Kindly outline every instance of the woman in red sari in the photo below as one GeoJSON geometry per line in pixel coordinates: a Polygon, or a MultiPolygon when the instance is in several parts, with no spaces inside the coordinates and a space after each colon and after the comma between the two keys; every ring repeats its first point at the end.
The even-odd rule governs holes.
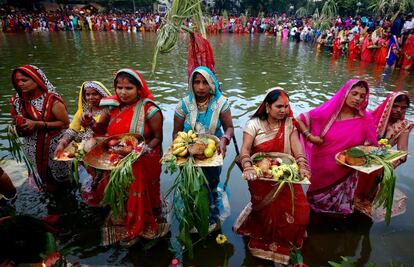
{"type": "Polygon", "coordinates": [[[65,182],[69,181],[70,170],[69,165],[65,162],[54,161],[54,151],[62,134],[63,130],[68,127],[69,123],[67,110],[64,101],[57,93],[54,86],[50,82],[42,70],[32,65],[24,65],[15,69],[12,74],[12,83],[17,93],[11,100],[12,108],[11,115],[18,132],[24,137],[24,150],[30,162],[35,168],[37,172],[33,176],[38,187],[47,191],[54,191],[65,182]]]}
{"type": "Polygon", "coordinates": [[[413,67],[414,57],[414,35],[412,31],[411,29],[411,31],[407,38],[402,51],[402,55],[403,59],[402,60],[402,64],[401,69],[407,71],[412,71],[413,67]]]}
{"type": "MultiPolygon", "coordinates": [[[[409,135],[414,126],[413,122],[409,121],[404,117],[407,109],[410,105],[410,101],[407,94],[403,92],[393,92],[388,95],[386,100],[373,111],[371,113],[375,121],[377,137],[378,139],[387,139],[389,144],[392,146],[397,146],[397,150],[408,151],[409,135]]],[[[363,175],[361,174],[355,194],[357,200],[355,205],[357,209],[369,216],[375,220],[383,220],[385,212],[380,209],[372,209],[372,200],[374,199],[378,183],[381,178],[381,172],[375,172],[368,175],[363,175]]],[[[404,213],[406,208],[406,196],[400,190],[396,189],[394,195],[394,201],[391,215],[394,216],[404,213]]],[[[405,157],[393,163],[395,168],[406,161],[406,157],[405,157]]]]}
{"type": "Polygon", "coordinates": [[[160,108],[156,105],[144,79],[138,72],[131,69],[122,69],[117,72],[114,82],[116,95],[101,100],[101,106],[107,106],[112,107],[102,114],[98,123],[87,114],[82,116],[82,123],[84,127],[90,125],[95,133],[105,133],[109,136],[128,133],[137,133],[144,136],[146,145],[151,149],[132,164],[134,179],[130,186],[128,198],[126,202],[126,214],[119,223],[112,218],[108,221],[103,230],[103,243],[107,245],[121,240],[125,245],[133,245],[139,236],[152,239],[165,234],[167,229],[162,217],[160,193],[161,153],[163,117],[160,108]]]}
{"type": "Polygon", "coordinates": [[[384,66],[385,66],[386,62],[386,58],[388,53],[388,49],[389,41],[387,36],[386,33],[382,33],[382,36],[379,37],[377,43],[378,48],[375,54],[374,58],[374,62],[379,65],[384,66]]]}
{"type": "Polygon", "coordinates": [[[356,34],[349,43],[349,54],[348,56],[349,60],[353,60],[358,58],[360,54],[359,39],[360,39],[359,34],[356,34]]]}
{"type": "Polygon", "coordinates": [[[372,62],[372,51],[371,47],[373,44],[373,42],[371,38],[371,34],[369,33],[365,36],[361,49],[361,61],[366,62],[372,62]]]}
{"type": "Polygon", "coordinates": [[[284,264],[288,264],[290,259],[290,253],[293,248],[300,248],[303,244],[303,240],[306,235],[306,230],[309,219],[309,206],[300,184],[294,184],[294,213],[292,213],[292,196],[289,186],[284,186],[277,197],[273,197],[276,189],[269,181],[258,180],[252,165],[250,155],[259,152],[282,152],[294,156],[299,166],[299,171],[302,178],[310,177],[310,173],[306,158],[303,153],[287,96],[283,89],[278,87],[270,89],[261,105],[246,125],[243,136],[243,144],[240,157],[243,169],[243,178],[248,180],[251,201],[244,209],[237,219],[233,228],[236,233],[251,237],[247,247],[254,256],[284,264]]]}

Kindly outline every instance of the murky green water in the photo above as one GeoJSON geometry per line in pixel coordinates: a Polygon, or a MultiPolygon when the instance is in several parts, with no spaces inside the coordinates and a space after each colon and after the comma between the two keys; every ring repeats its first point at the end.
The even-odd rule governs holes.
{"type": "MultiPolygon", "coordinates": [[[[114,246],[106,247],[99,246],[99,226],[105,213],[99,209],[86,207],[76,196],[45,196],[37,192],[24,181],[23,169],[15,164],[7,150],[8,146],[5,129],[9,121],[9,97],[14,94],[10,80],[11,70],[20,65],[30,63],[41,67],[66,100],[71,115],[76,109],[78,89],[84,80],[99,80],[112,89],[113,74],[118,68],[127,67],[141,70],[164,113],[164,149],[169,145],[172,128],[173,112],[177,101],[186,94],[186,48],[184,44],[171,54],[160,56],[155,77],[150,77],[150,72],[155,35],[151,33],[139,34],[116,33],[52,33],[8,35],[0,34],[0,158],[5,160],[3,165],[19,187],[16,206],[19,213],[28,213],[40,217],[50,213],[61,213],[61,240],[63,244],[82,247],[68,259],[85,264],[107,264],[149,266],[166,266],[175,255],[169,251],[168,238],[162,240],[152,248],[145,250],[142,243],[129,249],[114,246]]],[[[261,35],[228,35],[224,34],[210,37],[216,60],[216,70],[224,92],[230,99],[236,135],[240,147],[242,129],[249,116],[261,101],[265,90],[274,86],[283,86],[289,93],[295,114],[305,111],[323,102],[336,92],[346,80],[356,76],[368,80],[372,90],[370,109],[381,102],[388,91],[403,89],[414,93],[412,75],[396,72],[384,73],[382,68],[341,59],[334,61],[326,54],[317,54],[310,45],[285,42],[261,35]]],[[[408,197],[407,213],[393,219],[389,227],[382,223],[372,224],[362,218],[354,218],[309,226],[308,237],[303,249],[305,260],[310,266],[327,266],[328,260],[338,261],[340,256],[349,256],[361,266],[369,262],[377,262],[381,267],[392,260],[411,266],[414,262],[412,247],[414,239],[414,227],[412,223],[414,203],[414,160],[410,155],[408,161],[397,170],[399,187],[408,197]]],[[[230,201],[232,214],[223,225],[222,232],[228,237],[229,243],[224,246],[218,246],[213,235],[204,244],[197,246],[193,260],[185,259],[185,265],[206,266],[221,266],[227,259],[231,266],[244,266],[269,265],[271,263],[254,258],[246,251],[243,239],[232,232],[231,226],[244,206],[249,200],[247,185],[240,177],[240,170],[234,170],[229,184],[231,193],[230,201]]],[[[170,176],[162,175],[162,192],[166,190],[174,179],[170,176]]],[[[222,178],[235,154],[232,145],[225,162],[222,178]]],[[[410,151],[414,152],[414,139],[411,133],[410,151]]],[[[408,112],[408,118],[414,119],[412,107],[408,112]]],[[[175,222],[171,228],[174,234],[177,226],[175,222]]]]}

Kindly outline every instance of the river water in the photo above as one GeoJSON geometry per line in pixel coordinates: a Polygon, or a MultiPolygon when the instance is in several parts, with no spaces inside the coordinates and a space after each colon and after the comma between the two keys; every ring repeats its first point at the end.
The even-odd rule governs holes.
{"type": "MultiPolygon", "coordinates": [[[[159,56],[155,76],[150,76],[152,58],[156,36],[152,33],[61,32],[57,33],[40,33],[11,35],[0,33],[0,156],[3,166],[18,186],[18,198],[15,203],[17,212],[42,217],[49,213],[62,214],[59,224],[61,245],[80,247],[68,259],[85,264],[155,266],[166,266],[175,255],[169,248],[169,236],[156,244],[141,242],[129,249],[117,246],[103,247],[99,245],[99,227],[105,214],[101,209],[88,207],[80,201],[78,195],[47,196],[34,190],[26,181],[24,167],[15,163],[7,149],[6,127],[10,121],[10,110],[9,99],[14,93],[10,79],[12,69],[23,64],[34,64],[43,69],[49,79],[58,89],[66,101],[70,114],[75,114],[79,87],[86,80],[98,80],[113,90],[113,73],[123,67],[138,69],[143,75],[164,113],[164,150],[170,142],[175,105],[186,93],[186,46],[183,41],[172,53],[159,56]]],[[[239,35],[223,34],[209,37],[215,55],[217,75],[222,85],[223,93],[230,98],[237,141],[241,147],[242,129],[249,117],[262,100],[266,89],[279,85],[289,93],[292,107],[296,115],[324,102],[331,96],[351,77],[365,78],[371,85],[370,110],[378,105],[389,91],[406,90],[414,94],[412,75],[395,71],[384,71],[383,67],[357,62],[349,62],[345,59],[334,60],[326,53],[317,54],[315,48],[305,43],[298,44],[263,35],[239,35]]],[[[393,218],[390,227],[383,222],[373,224],[360,215],[346,220],[316,221],[308,228],[308,237],[302,250],[306,263],[310,266],[328,266],[328,261],[339,261],[341,256],[347,256],[360,266],[372,262],[384,267],[390,260],[413,267],[412,244],[414,240],[414,225],[412,221],[414,214],[414,159],[409,155],[407,162],[397,169],[398,180],[397,187],[408,196],[407,213],[393,218]]],[[[214,233],[206,242],[195,247],[195,255],[193,259],[184,258],[184,266],[219,266],[227,262],[232,266],[267,266],[272,264],[255,258],[246,250],[247,243],[231,230],[232,225],[250,197],[246,182],[242,180],[240,170],[234,169],[229,183],[231,214],[222,227],[222,233],[228,237],[228,243],[222,246],[216,245],[214,233]]],[[[235,155],[234,146],[229,146],[221,180],[225,180],[225,173],[235,155]]],[[[174,177],[163,173],[161,180],[163,193],[171,184],[174,177]]],[[[409,108],[407,117],[414,120],[413,108],[409,108]]],[[[172,234],[177,232],[177,223],[173,221],[172,234]]],[[[413,132],[409,151],[414,151],[413,132]]]]}

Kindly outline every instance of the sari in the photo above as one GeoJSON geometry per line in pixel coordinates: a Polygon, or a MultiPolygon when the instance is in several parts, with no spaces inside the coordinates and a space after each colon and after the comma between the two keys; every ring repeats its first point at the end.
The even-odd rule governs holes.
{"type": "MultiPolygon", "coordinates": [[[[198,133],[205,133],[217,136],[219,138],[223,136],[222,125],[220,119],[220,115],[230,110],[230,106],[227,98],[223,97],[218,80],[211,70],[203,66],[199,66],[193,70],[189,78],[189,94],[178,103],[175,112],[175,116],[185,121],[183,131],[187,132],[192,130],[198,133]],[[211,98],[205,111],[199,111],[192,86],[194,77],[196,73],[201,74],[207,81],[209,85],[211,98]]],[[[210,212],[209,216],[211,225],[220,218],[219,205],[219,195],[217,189],[220,179],[221,167],[203,167],[202,169],[209,183],[209,196],[210,212]]]]}
{"type": "Polygon", "coordinates": [[[349,44],[349,54],[348,56],[349,60],[353,60],[359,57],[360,51],[359,46],[358,48],[359,38],[359,34],[356,34],[352,39],[349,44]]]}
{"type": "MultiPolygon", "coordinates": [[[[386,138],[391,146],[395,146],[398,142],[398,137],[403,133],[409,133],[414,126],[414,124],[404,118],[392,124],[389,123],[389,120],[394,102],[397,97],[406,93],[401,92],[392,92],[387,96],[386,100],[373,111],[371,113],[375,123],[377,139],[381,139],[386,138]]],[[[382,221],[385,217],[385,211],[382,207],[376,208],[372,207],[372,202],[378,190],[378,185],[381,180],[381,170],[370,174],[361,174],[355,194],[356,196],[355,208],[367,215],[376,221],[382,221]]],[[[394,195],[393,206],[391,213],[391,217],[396,216],[404,213],[406,209],[407,196],[396,187],[394,195]]],[[[401,161],[398,161],[393,164],[397,166],[401,164],[401,161]]]]}
{"type": "MultiPolygon", "coordinates": [[[[309,220],[309,207],[304,193],[300,184],[293,184],[294,196],[294,210],[292,210],[292,195],[289,186],[284,186],[276,197],[274,197],[277,188],[274,183],[268,181],[258,180],[248,181],[249,190],[251,195],[251,201],[243,210],[237,219],[232,230],[239,234],[250,237],[248,247],[253,256],[284,264],[288,264],[290,259],[290,253],[292,249],[302,247],[304,239],[306,236],[306,230],[309,220]]],[[[279,127],[273,129],[269,129],[264,126],[262,120],[255,116],[265,111],[265,102],[263,102],[256,113],[244,128],[244,132],[254,137],[252,150],[252,154],[259,152],[280,152],[288,154],[292,154],[290,141],[290,137],[296,130],[292,116],[292,112],[290,110],[288,117],[282,121],[279,127]]]]}
{"type": "Polygon", "coordinates": [[[374,56],[374,62],[379,65],[384,66],[385,66],[386,62],[386,59],[388,51],[388,43],[389,41],[381,37],[379,37],[378,40],[378,45],[379,47],[376,52],[374,56]]]}
{"type": "MultiPolygon", "coordinates": [[[[121,222],[115,222],[108,219],[103,229],[103,244],[106,245],[114,243],[118,241],[133,241],[139,236],[150,239],[156,238],[165,234],[168,228],[162,221],[160,188],[161,158],[161,143],[159,145],[143,155],[136,161],[132,165],[134,179],[129,188],[129,194],[126,203],[126,214],[121,222]]],[[[161,109],[153,101],[153,97],[143,77],[136,71],[129,69],[121,69],[116,74],[128,73],[138,80],[141,85],[141,97],[137,102],[126,109],[121,111],[120,107],[121,103],[117,95],[110,97],[101,100],[100,106],[112,106],[109,112],[111,118],[107,129],[107,135],[110,136],[119,134],[132,133],[141,134],[146,139],[152,138],[152,134],[149,127],[148,122],[157,112],[161,112],[161,109]]]]}
{"type": "Polygon", "coordinates": [[[397,37],[394,35],[392,35],[389,41],[388,46],[387,54],[386,59],[386,65],[390,67],[393,67],[395,64],[398,58],[398,55],[393,52],[393,49],[395,49],[399,50],[399,47],[397,37]]]}
{"type": "MultiPolygon", "coordinates": [[[[306,141],[305,148],[310,163],[312,176],[311,180],[311,184],[307,192],[307,196],[311,207],[314,211],[324,213],[336,215],[347,215],[353,212],[353,204],[354,194],[358,178],[358,173],[350,168],[338,165],[335,159],[337,153],[349,148],[367,143],[376,144],[375,128],[372,116],[365,111],[368,104],[369,89],[365,99],[360,105],[358,109],[359,116],[344,120],[336,120],[339,114],[351,89],[360,80],[352,79],[345,83],[341,89],[328,101],[306,113],[300,115],[301,120],[306,124],[312,134],[316,136],[320,136],[324,140],[323,144],[317,146],[306,141]]],[[[365,88],[369,88],[367,82],[365,88]]]]}
{"type": "Polygon", "coordinates": [[[412,34],[410,34],[407,39],[404,45],[402,53],[402,57],[403,57],[401,69],[405,70],[406,71],[412,71],[414,55],[414,35],[412,34]]]}
{"type": "MultiPolygon", "coordinates": [[[[64,136],[69,142],[73,140],[86,140],[91,138],[95,135],[90,127],[84,128],[81,124],[81,117],[85,112],[89,112],[89,108],[85,96],[84,88],[91,88],[98,92],[103,98],[111,96],[111,94],[107,88],[101,83],[97,81],[86,81],[81,86],[79,93],[78,104],[78,108],[71,123],[70,122],[69,128],[65,132],[64,136]]],[[[80,179],[85,181],[81,188],[81,198],[90,206],[100,206],[103,196],[104,186],[98,182],[103,174],[104,173],[92,167],[85,167],[81,163],[78,167],[78,172],[86,179],[80,179]]],[[[92,114],[94,120],[98,122],[104,110],[100,110],[92,114]]]]}
{"type": "MultiPolygon", "coordinates": [[[[12,74],[12,82],[17,94],[9,100],[12,106],[11,115],[14,120],[17,116],[22,116],[31,120],[48,122],[55,120],[52,110],[53,105],[58,102],[65,104],[64,101],[56,91],[55,87],[51,83],[41,69],[32,65],[25,65],[15,69],[12,74]],[[26,94],[21,91],[17,83],[16,78],[17,72],[22,72],[36,82],[43,92],[42,95],[35,99],[29,99],[26,94]]],[[[69,165],[67,162],[57,161],[54,160],[54,152],[57,146],[63,130],[41,129],[36,129],[34,132],[24,137],[24,150],[29,160],[39,175],[34,176],[36,184],[40,189],[45,183],[56,181],[61,182],[68,181],[70,173],[69,165]],[[36,179],[39,176],[41,180],[36,179]]]]}
{"type": "Polygon", "coordinates": [[[372,60],[372,51],[369,47],[373,45],[373,43],[371,39],[370,41],[369,35],[366,35],[363,41],[361,49],[361,61],[366,62],[371,62],[372,60]]]}

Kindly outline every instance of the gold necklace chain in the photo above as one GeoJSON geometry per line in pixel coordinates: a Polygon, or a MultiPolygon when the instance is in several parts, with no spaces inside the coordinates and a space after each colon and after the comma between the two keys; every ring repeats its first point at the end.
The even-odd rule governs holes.
{"type": "Polygon", "coordinates": [[[210,97],[206,97],[208,98],[204,101],[200,103],[199,103],[196,101],[197,106],[200,111],[201,108],[201,110],[206,108],[207,107],[210,100],[210,97]]]}

